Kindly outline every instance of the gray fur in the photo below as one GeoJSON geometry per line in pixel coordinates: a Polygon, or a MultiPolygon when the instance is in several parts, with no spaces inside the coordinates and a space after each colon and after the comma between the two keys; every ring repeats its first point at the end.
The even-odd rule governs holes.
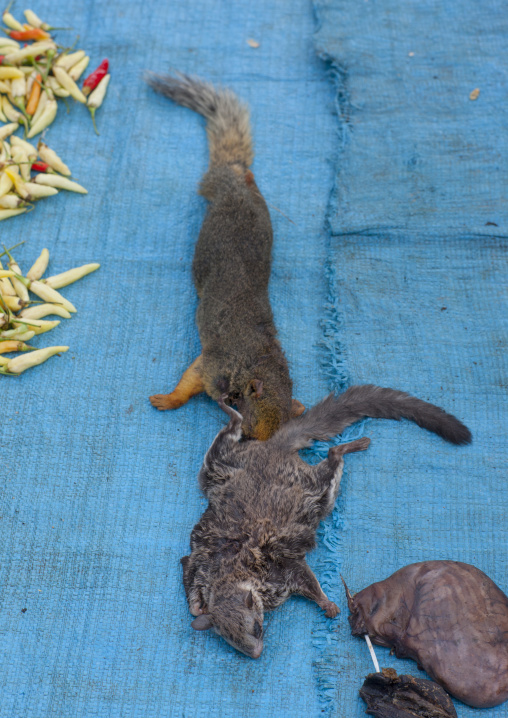
{"type": "Polygon", "coordinates": [[[305,554],[315,546],[315,533],[319,523],[333,508],[340,486],[345,453],[364,450],[370,443],[366,438],[331,448],[326,459],[314,467],[300,459],[297,451],[315,438],[328,438],[364,416],[398,419],[405,417],[455,443],[466,443],[472,439],[469,430],[455,418],[437,407],[398,391],[367,385],[353,387],[338,397],[331,395],[304,415],[285,424],[266,442],[253,441],[241,442],[242,416],[222,401],[218,402],[231,418],[229,424],[220,431],[206,455],[199,476],[200,484],[210,503],[191,533],[191,555],[182,559],[185,589],[192,615],[202,617],[192,623],[197,630],[212,628],[236,648],[249,656],[257,658],[263,649],[263,613],[280,605],[294,592],[318,603],[331,618],[337,614],[338,608],[324,594],[317,579],[305,561],[305,554]]]}
{"type": "Polygon", "coordinates": [[[153,89],[176,103],[202,115],[207,121],[207,132],[210,149],[210,167],[222,164],[239,164],[245,171],[249,168],[254,158],[248,109],[230,89],[218,88],[198,78],[179,73],[175,76],[148,73],[145,80],[153,89]]]}
{"type": "Polygon", "coordinates": [[[330,395],[300,418],[289,422],[277,432],[277,442],[288,450],[296,450],[310,445],[313,440],[326,440],[342,432],[345,427],[364,417],[380,418],[398,420],[405,418],[455,444],[466,444],[471,442],[471,434],[468,428],[454,417],[435,405],[421,400],[401,391],[370,385],[351,386],[340,396],[330,395]]]}

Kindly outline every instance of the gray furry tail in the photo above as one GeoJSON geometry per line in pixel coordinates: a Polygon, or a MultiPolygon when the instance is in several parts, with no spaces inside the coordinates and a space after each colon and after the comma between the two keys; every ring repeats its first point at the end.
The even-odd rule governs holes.
{"type": "Polygon", "coordinates": [[[149,73],[144,79],[156,91],[177,103],[194,111],[206,118],[210,153],[210,168],[227,165],[240,165],[243,170],[247,170],[253,162],[253,150],[248,109],[231,90],[216,88],[200,79],[181,74],[174,76],[149,73]]]}
{"type": "Polygon", "coordinates": [[[296,450],[310,445],[313,440],[326,440],[343,431],[347,426],[365,417],[391,419],[397,420],[405,418],[455,444],[469,444],[472,439],[469,429],[455,417],[434,405],[416,398],[404,392],[372,385],[351,386],[347,391],[338,396],[331,394],[301,417],[291,420],[280,429],[270,441],[288,450],[296,450]]]}

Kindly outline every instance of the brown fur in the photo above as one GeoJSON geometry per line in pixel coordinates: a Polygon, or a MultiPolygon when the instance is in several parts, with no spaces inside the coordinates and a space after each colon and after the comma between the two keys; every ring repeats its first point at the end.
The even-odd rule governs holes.
{"type": "Polygon", "coordinates": [[[172,394],[150,396],[151,403],[160,410],[176,408],[202,390],[215,400],[226,392],[230,404],[236,404],[244,417],[243,430],[246,436],[266,441],[285,421],[305,410],[300,403],[292,401],[292,386],[287,361],[278,340],[268,296],[268,285],[271,265],[272,229],[268,209],[249,168],[253,158],[253,153],[248,110],[230,90],[218,90],[196,78],[151,76],[148,81],[152,87],[174,101],[203,115],[206,119],[210,153],[210,166],[201,183],[200,192],[210,203],[197,243],[193,264],[193,277],[200,301],[196,317],[203,353],[185,373],[172,394]]]}

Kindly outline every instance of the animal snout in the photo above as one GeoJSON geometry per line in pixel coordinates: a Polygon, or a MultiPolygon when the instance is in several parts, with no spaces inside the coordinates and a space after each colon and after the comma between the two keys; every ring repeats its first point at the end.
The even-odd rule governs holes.
{"type": "Polygon", "coordinates": [[[257,640],[255,646],[252,650],[251,657],[255,659],[259,658],[262,652],[263,648],[263,644],[262,640],[257,640]]]}

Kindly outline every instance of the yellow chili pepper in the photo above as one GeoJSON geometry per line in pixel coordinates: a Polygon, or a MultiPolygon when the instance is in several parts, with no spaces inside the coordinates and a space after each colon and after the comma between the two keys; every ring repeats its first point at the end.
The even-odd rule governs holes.
{"type": "Polygon", "coordinates": [[[45,248],[30,269],[26,275],[27,279],[32,280],[38,280],[45,272],[49,262],[49,251],[45,248]]]}
{"type": "Polygon", "coordinates": [[[56,50],[56,44],[50,40],[46,40],[39,42],[34,42],[33,44],[14,52],[6,55],[3,62],[14,64],[28,57],[35,57],[47,52],[49,50],[56,50]]]}
{"type": "Polygon", "coordinates": [[[2,197],[8,193],[12,189],[13,183],[9,176],[8,176],[4,170],[0,174],[0,197],[2,197]]]}
{"type": "Polygon", "coordinates": [[[43,112],[37,121],[32,125],[27,137],[30,139],[41,132],[53,122],[56,116],[58,108],[56,100],[48,100],[43,112]]]}
{"type": "Polygon", "coordinates": [[[26,351],[34,349],[34,348],[27,345],[23,342],[19,341],[4,341],[0,343],[0,353],[16,352],[21,351],[26,351]]]}
{"type": "Polygon", "coordinates": [[[15,297],[8,295],[7,296],[3,295],[2,300],[9,310],[16,312],[26,306],[26,302],[21,299],[17,296],[15,297]]]}
{"type": "Polygon", "coordinates": [[[15,209],[24,206],[24,200],[17,195],[12,193],[8,193],[0,197],[0,209],[15,209]]]}
{"type": "Polygon", "coordinates": [[[69,70],[69,75],[75,82],[80,78],[84,71],[88,66],[90,60],[90,56],[85,56],[69,70]]]}
{"type": "Polygon", "coordinates": [[[5,11],[2,16],[2,19],[5,25],[14,30],[23,30],[23,26],[12,16],[12,14],[7,11],[5,11]]]}
{"type": "MultiPolygon", "coordinates": [[[[61,323],[59,320],[47,321],[49,320],[30,318],[32,319],[27,320],[28,325],[35,334],[36,335],[50,331],[61,323]]],[[[23,323],[18,324],[17,322],[14,322],[14,326],[17,327],[22,326],[23,323]]]]}
{"type": "Polygon", "coordinates": [[[22,208],[18,209],[10,209],[0,210],[0,221],[16,216],[25,212],[26,212],[27,208],[22,208]]]}
{"type": "Polygon", "coordinates": [[[61,68],[67,72],[74,66],[84,58],[86,54],[84,50],[80,50],[70,54],[62,53],[55,62],[54,67],[61,68]]]}
{"type": "Polygon", "coordinates": [[[6,366],[8,373],[20,374],[27,369],[40,364],[56,354],[67,352],[69,348],[68,346],[56,346],[38,350],[37,350],[19,357],[10,360],[6,366]]]}
{"type": "Polygon", "coordinates": [[[17,193],[24,199],[28,199],[28,192],[25,188],[25,182],[21,178],[17,167],[11,166],[4,170],[5,174],[9,177],[14,185],[17,193]]]}
{"type": "MultiPolygon", "coordinates": [[[[11,280],[13,286],[19,298],[26,303],[29,301],[29,297],[28,292],[24,284],[19,281],[15,275],[11,280]]],[[[9,263],[9,267],[16,275],[21,275],[21,271],[18,264],[15,261],[9,254],[10,259],[9,263]]]]}
{"type": "Polygon", "coordinates": [[[55,187],[60,189],[64,189],[78,193],[87,194],[87,190],[76,182],[70,180],[62,176],[54,174],[45,174],[41,173],[36,176],[34,180],[37,184],[45,185],[51,187],[55,187]]]}
{"type": "Polygon", "coordinates": [[[75,313],[77,311],[73,304],[67,300],[57,291],[45,284],[39,281],[34,281],[26,280],[28,283],[28,288],[35,294],[46,302],[51,302],[60,304],[71,313],[75,313]]]}
{"type": "Polygon", "coordinates": [[[44,186],[38,183],[32,182],[25,182],[24,189],[27,193],[26,200],[30,202],[36,200],[58,194],[58,190],[56,188],[48,186],[44,186]]]}
{"type": "Polygon", "coordinates": [[[86,98],[72,78],[68,74],[65,70],[60,67],[54,66],[52,70],[54,75],[59,83],[64,89],[68,90],[71,96],[78,101],[86,105],[86,98]]]}
{"type": "Polygon", "coordinates": [[[23,309],[17,316],[21,318],[32,319],[41,319],[49,315],[54,315],[69,319],[71,318],[71,314],[65,309],[59,305],[47,303],[36,305],[23,309]]]}
{"type": "Polygon", "coordinates": [[[57,275],[54,275],[42,281],[52,288],[58,289],[66,286],[97,270],[101,265],[98,263],[90,263],[67,271],[57,275]]]}
{"type": "Polygon", "coordinates": [[[23,72],[19,69],[15,67],[7,66],[0,66],[0,80],[4,80],[20,78],[24,77],[23,72]]]}
{"type": "Polygon", "coordinates": [[[67,165],[62,161],[55,151],[51,149],[41,140],[40,140],[37,147],[40,158],[58,172],[64,175],[72,175],[71,171],[67,165]]]}

